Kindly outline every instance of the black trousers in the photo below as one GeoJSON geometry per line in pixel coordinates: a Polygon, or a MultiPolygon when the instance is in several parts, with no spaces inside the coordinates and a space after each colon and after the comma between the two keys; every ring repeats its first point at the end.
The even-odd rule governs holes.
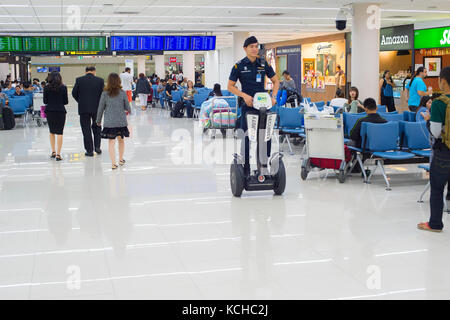
{"type": "Polygon", "coordinates": [[[97,126],[96,122],[97,114],[80,114],[80,123],[83,135],[85,151],[91,154],[94,150],[95,145],[95,149],[100,149],[101,141],[101,137],[100,135],[101,131],[101,127],[97,126]]]}
{"type": "Polygon", "coordinates": [[[383,95],[381,97],[381,103],[382,105],[386,105],[387,109],[388,112],[392,112],[396,111],[395,103],[394,98],[395,97],[387,97],[383,95]]]}
{"type": "Polygon", "coordinates": [[[430,185],[431,189],[430,200],[430,215],[429,226],[434,229],[443,229],[442,215],[443,215],[443,200],[445,186],[450,178],[450,150],[442,142],[436,142],[435,146],[433,149],[433,156],[430,168],[430,185]]]}
{"type": "MultiPolygon", "coordinates": [[[[243,100],[239,99],[241,101],[240,106],[242,111],[242,115],[240,120],[241,138],[241,151],[244,155],[244,170],[246,174],[250,172],[250,141],[247,132],[248,129],[246,116],[247,112],[254,109],[248,107],[243,100]]],[[[267,143],[267,157],[270,157],[271,153],[271,139],[267,143]]]]}

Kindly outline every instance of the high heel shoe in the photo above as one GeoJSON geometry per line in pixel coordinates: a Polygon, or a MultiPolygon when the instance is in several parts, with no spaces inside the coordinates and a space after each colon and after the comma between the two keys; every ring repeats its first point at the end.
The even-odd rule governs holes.
{"type": "Polygon", "coordinates": [[[56,152],[52,152],[51,156],[49,157],[52,159],[56,158],[56,152]]]}
{"type": "Polygon", "coordinates": [[[61,156],[58,154],[55,156],[57,162],[58,161],[62,161],[63,160],[61,156]]]}

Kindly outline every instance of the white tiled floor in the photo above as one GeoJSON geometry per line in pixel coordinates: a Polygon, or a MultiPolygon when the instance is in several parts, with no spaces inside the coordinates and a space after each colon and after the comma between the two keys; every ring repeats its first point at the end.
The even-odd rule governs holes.
{"type": "Polygon", "coordinates": [[[127,166],[112,172],[105,142],[103,155],[85,159],[77,113],[72,100],[69,110],[63,150],[64,161],[59,163],[49,160],[48,127],[39,128],[32,124],[23,129],[19,120],[15,130],[0,132],[0,299],[280,299],[397,299],[449,299],[450,233],[430,234],[416,230],[416,223],[428,219],[428,201],[420,205],[417,200],[426,183],[426,176],[414,165],[387,168],[393,191],[387,192],[380,176],[376,176],[371,185],[364,185],[358,175],[349,178],[345,184],[339,184],[333,172],[312,173],[306,182],[300,180],[299,148],[295,156],[285,155],[288,177],[286,192],[282,197],[274,197],[272,192],[245,193],[241,199],[232,198],[229,185],[229,167],[234,140],[228,136],[226,150],[221,154],[217,149],[215,155],[222,160],[212,164],[213,146],[221,146],[224,141],[219,133],[216,140],[203,139],[203,151],[199,149],[202,139],[195,120],[169,118],[166,111],[154,108],[145,112],[137,110],[129,119],[132,136],[126,143],[127,166]],[[180,163],[183,155],[192,161],[180,163]],[[81,278],[80,289],[73,286],[81,278]],[[201,153],[208,155],[198,160],[201,153]]]}

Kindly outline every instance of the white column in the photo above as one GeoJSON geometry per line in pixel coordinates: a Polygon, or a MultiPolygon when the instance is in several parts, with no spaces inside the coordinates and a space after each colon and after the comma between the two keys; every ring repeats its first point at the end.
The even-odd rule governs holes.
{"type": "Polygon", "coordinates": [[[214,84],[220,82],[219,71],[219,53],[216,49],[216,51],[208,51],[205,55],[205,86],[209,88],[213,88],[214,84]]]}
{"type": "Polygon", "coordinates": [[[235,63],[240,60],[244,58],[246,55],[244,50],[243,47],[245,40],[249,37],[249,33],[247,32],[233,32],[233,63],[235,63]]]}
{"type": "Polygon", "coordinates": [[[137,60],[137,65],[138,75],[135,76],[137,76],[141,73],[146,74],[146,65],[145,67],[146,60],[146,56],[139,56],[137,60]]]}
{"type": "Polygon", "coordinates": [[[379,28],[380,22],[379,5],[368,3],[353,4],[352,36],[351,71],[351,85],[356,86],[359,90],[359,96],[362,101],[367,98],[371,97],[378,101],[379,87],[379,28]]]}
{"type": "Polygon", "coordinates": [[[192,51],[188,51],[183,53],[183,67],[182,69],[184,77],[188,79],[189,80],[194,81],[195,79],[195,53],[192,51]]]}
{"type": "Polygon", "coordinates": [[[165,70],[164,59],[164,55],[154,55],[153,58],[155,62],[155,72],[159,77],[163,79],[165,76],[165,70]]]}

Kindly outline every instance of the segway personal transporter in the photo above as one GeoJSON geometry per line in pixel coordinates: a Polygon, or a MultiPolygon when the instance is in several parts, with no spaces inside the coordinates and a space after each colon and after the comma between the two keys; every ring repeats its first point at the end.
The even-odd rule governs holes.
{"type": "Polygon", "coordinates": [[[272,100],[268,92],[258,93],[253,97],[255,111],[251,111],[247,112],[246,119],[248,126],[248,133],[250,143],[257,143],[256,159],[257,161],[257,169],[245,176],[244,169],[244,155],[234,154],[234,159],[230,169],[230,180],[232,193],[236,197],[240,197],[244,189],[248,191],[274,190],[275,195],[280,195],[284,192],[286,184],[286,178],[285,167],[282,159],[283,155],[280,153],[274,153],[268,160],[266,147],[267,142],[271,140],[274,130],[277,114],[269,111],[272,107],[272,100]]]}

